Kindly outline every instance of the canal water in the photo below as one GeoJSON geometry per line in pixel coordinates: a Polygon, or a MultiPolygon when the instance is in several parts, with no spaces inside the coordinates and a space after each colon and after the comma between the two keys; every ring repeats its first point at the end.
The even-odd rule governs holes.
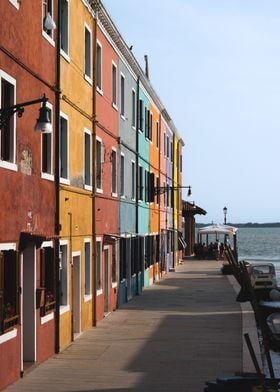
{"type": "MultiPolygon", "coordinates": [[[[271,262],[275,265],[278,287],[280,287],[280,228],[240,228],[238,231],[237,236],[239,260],[255,261],[258,262],[267,261],[271,262]]],[[[276,377],[280,377],[280,353],[271,350],[270,352],[273,364],[274,372],[276,377]]],[[[265,368],[265,373],[269,376],[267,365],[264,357],[263,357],[265,368]]]]}

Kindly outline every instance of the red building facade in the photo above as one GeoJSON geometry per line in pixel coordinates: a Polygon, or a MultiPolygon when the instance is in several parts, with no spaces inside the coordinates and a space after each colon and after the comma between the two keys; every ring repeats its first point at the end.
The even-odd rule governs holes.
{"type": "MultiPolygon", "coordinates": [[[[55,298],[54,275],[55,191],[54,158],[55,134],[53,125],[51,133],[43,134],[33,130],[39,112],[40,102],[26,107],[20,118],[15,114],[7,118],[0,128],[1,135],[0,178],[0,187],[2,194],[0,212],[1,222],[5,222],[0,227],[0,389],[17,379],[24,371],[28,364],[40,363],[55,352],[55,298]]],[[[0,109],[39,99],[45,94],[48,99],[47,105],[51,122],[55,124],[56,47],[55,38],[55,17],[56,1],[23,2],[16,0],[5,0],[0,2],[0,15],[5,15],[1,22],[0,37],[0,109]]]]}
{"type": "Polygon", "coordinates": [[[97,320],[102,319],[106,313],[116,309],[117,305],[118,259],[118,199],[119,195],[118,182],[118,167],[119,163],[118,150],[118,126],[119,116],[118,83],[119,77],[118,60],[118,56],[111,43],[109,37],[98,20],[97,30],[96,49],[96,182],[95,203],[96,237],[96,283],[97,287],[96,300],[97,307],[96,312],[96,316],[97,320]]]}

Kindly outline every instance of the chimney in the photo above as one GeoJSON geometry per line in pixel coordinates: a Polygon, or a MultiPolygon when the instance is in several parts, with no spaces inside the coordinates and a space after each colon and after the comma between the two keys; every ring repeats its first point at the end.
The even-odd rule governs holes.
{"type": "Polygon", "coordinates": [[[149,79],[149,68],[148,59],[148,55],[144,55],[145,63],[145,74],[148,79],[149,79]]]}

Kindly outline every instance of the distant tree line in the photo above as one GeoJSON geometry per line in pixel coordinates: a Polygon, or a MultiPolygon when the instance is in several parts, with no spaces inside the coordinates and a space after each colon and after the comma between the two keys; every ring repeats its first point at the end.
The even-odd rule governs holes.
{"type": "MultiPolygon", "coordinates": [[[[255,223],[250,222],[246,223],[227,223],[227,225],[232,226],[239,228],[275,228],[280,227],[280,222],[264,223],[255,223]]],[[[196,228],[199,228],[211,225],[213,223],[202,224],[204,223],[196,223],[196,228]]]]}

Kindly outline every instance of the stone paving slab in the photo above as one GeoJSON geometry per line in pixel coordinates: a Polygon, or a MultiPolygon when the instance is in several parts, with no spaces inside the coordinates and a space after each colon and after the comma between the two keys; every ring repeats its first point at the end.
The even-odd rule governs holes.
{"type": "Polygon", "coordinates": [[[219,375],[231,375],[243,369],[242,315],[240,306],[235,300],[236,295],[226,276],[220,275],[220,262],[188,260],[155,284],[116,311],[98,323],[97,327],[86,332],[61,353],[48,360],[27,374],[20,380],[5,390],[11,392],[32,391],[98,392],[105,391],[126,392],[130,391],[145,392],[202,392],[206,381],[215,379],[219,375]]]}

